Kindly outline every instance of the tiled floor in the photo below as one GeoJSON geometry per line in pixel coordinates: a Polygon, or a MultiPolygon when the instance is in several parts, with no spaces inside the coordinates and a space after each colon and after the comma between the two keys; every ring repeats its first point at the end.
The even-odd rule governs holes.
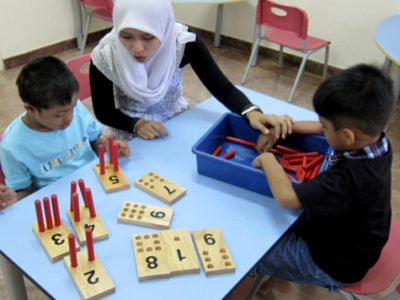
{"type": "MultiPolygon", "coordinates": [[[[279,69],[276,61],[265,57],[260,57],[257,66],[252,69],[245,86],[280,99],[287,99],[297,71],[297,67],[289,66],[279,69]]],[[[0,72],[0,132],[4,130],[8,123],[23,111],[22,103],[19,98],[15,84],[16,78],[21,68],[17,68],[0,72]]],[[[223,45],[219,48],[212,47],[212,41],[207,41],[212,54],[223,71],[233,83],[240,84],[247,62],[248,54],[223,45]]],[[[392,205],[394,218],[400,221],[400,189],[398,185],[400,181],[400,157],[399,153],[400,141],[400,109],[398,105],[387,133],[391,141],[394,151],[394,158],[392,170],[392,205]]],[[[257,295],[257,299],[281,299],[285,300],[304,299],[341,299],[337,293],[328,293],[327,289],[293,284],[291,293],[286,294],[275,292],[263,297],[257,295]]],[[[184,71],[183,87],[185,96],[193,105],[211,96],[193,72],[190,67],[186,67],[184,71]]],[[[311,109],[311,98],[322,77],[306,72],[303,76],[294,98],[293,104],[311,109]]],[[[244,299],[244,295],[248,290],[253,282],[247,277],[229,298],[234,299],[244,299]]],[[[49,299],[43,293],[26,279],[29,300],[49,299]]],[[[78,50],[72,50],[56,55],[65,60],[78,55],[78,50]]],[[[7,299],[1,272],[0,274],[0,299],[7,299]]],[[[378,299],[392,290],[396,283],[400,282],[400,278],[393,285],[384,292],[374,297],[378,299]]],[[[84,103],[91,109],[91,102],[88,98],[84,103]]]]}

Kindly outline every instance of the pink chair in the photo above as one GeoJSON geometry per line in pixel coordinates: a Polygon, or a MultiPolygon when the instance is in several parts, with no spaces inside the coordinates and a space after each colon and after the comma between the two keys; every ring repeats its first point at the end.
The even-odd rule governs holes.
{"type": "MultiPolygon", "coordinates": [[[[392,218],[389,239],[382,251],[381,255],[378,261],[368,272],[364,278],[360,281],[339,291],[346,299],[364,299],[358,295],[369,295],[376,294],[387,289],[394,281],[400,273],[400,224],[392,218]]],[[[393,293],[400,293],[400,286],[399,284],[393,293]]]]}
{"type": "Polygon", "coordinates": [[[82,55],[84,53],[90,24],[93,16],[94,17],[101,19],[105,21],[112,22],[113,0],[80,0],[81,7],[83,11],[87,16],[87,21],[85,29],[83,35],[82,45],[80,51],[82,55]]]}
{"type": "Polygon", "coordinates": [[[325,58],[323,72],[323,79],[326,79],[330,41],[310,36],[307,35],[308,27],[308,18],[306,12],[299,8],[278,4],[272,2],[268,0],[259,0],[257,5],[256,28],[251,54],[245,73],[242,79],[242,85],[246,82],[250,67],[255,65],[258,52],[259,43],[263,39],[280,45],[279,58],[279,67],[282,68],[283,58],[283,46],[305,53],[299,69],[290,95],[288,101],[291,102],[309,56],[319,50],[325,48],[325,58]],[[262,26],[266,26],[268,30],[263,36],[262,31],[262,26]]]}
{"type": "Polygon", "coordinates": [[[78,97],[81,100],[91,96],[90,83],[88,68],[86,68],[83,70],[82,66],[90,62],[91,58],[91,53],[87,53],[71,59],[67,60],[66,63],[67,65],[78,81],[80,86],[78,97]]]}

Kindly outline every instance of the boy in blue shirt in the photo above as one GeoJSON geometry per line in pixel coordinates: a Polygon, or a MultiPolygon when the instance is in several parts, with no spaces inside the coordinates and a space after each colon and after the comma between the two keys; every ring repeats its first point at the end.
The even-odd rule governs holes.
{"type": "MultiPolygon", "coordinates": [[[[333,290],[361,280],[377,261],[389,235],[391,219],[391,173],[392,151],[390,144],[383,131],[390,117],[394,103],[391,80],[386,77],[378,70],[368,65],[358,65],[341,72],[322,83],[313,97],[313,104],[321,122],[294,122],[293,133],[308,134],[324,134],[328,142],[334,149],[334,154],[330,156],[328,169],[306,183],[292,184],[272,153],[264,152],[253,161],[253,166],[263,168],[275,199],[282,207],[290,209],[302,208],[303,212],[297,221],[257,264],[257,273],[270,276],[260,289],[261,294],[273,286],[283,288],[278,279],[327,287],[333,290]]],[[[272,137],[264,136],[264,143],[269,147],[277,140],[272,137]]]]}
{"type": "MultiPolygon", "coordinates": [[[[107,138],[101,135],[102,127],[85,107],[78,98],[79,84],[64,62],[54,57],[40,57],[33,60],[23,68],[17,79],[17,86],[26,111],[14,120],[7,128],[2,137],[0,151],[0,158],[6,185],[0,185],[0,209],[6,207],[36,190],[68,174],[95,159],[99,143],[107,145],[107,138]]],[[[126,142],[118,141],[121,156],[129,156],[129,149],[126,142]]]]}

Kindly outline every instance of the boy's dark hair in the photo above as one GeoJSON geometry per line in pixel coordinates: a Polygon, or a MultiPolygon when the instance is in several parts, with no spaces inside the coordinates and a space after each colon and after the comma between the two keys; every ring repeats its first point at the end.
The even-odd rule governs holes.
{"type": "Polygon", "coordinates": [[[315,111],[321,116],[329,120],[333,125],[336,130],[349,126],[356,128],[371,136],[379,135],[383,130],[389,120],[394,104],[394,99],[391,80],[375,67],[364,64],[360,64],[340,72],[322,83],[318,88],[313,98],[313,103],[315,111]]]}
{"type": "Polygon", "coordinates": [[[53,56],[44,56],[35,58],[23,67],[16,81],[21,99],[26,103],[30,104],[38,110],[47,109],[55,105],[66,105],[71,103],[73,93],[79,91],[79,84],[75,77],[63,61],[53,56]]]}

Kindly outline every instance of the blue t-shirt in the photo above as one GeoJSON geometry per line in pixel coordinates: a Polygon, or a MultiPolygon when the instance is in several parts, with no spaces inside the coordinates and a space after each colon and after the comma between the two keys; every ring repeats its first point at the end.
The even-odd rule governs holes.
{"type": "Polygon", "coordinates": [[[68,128],[61,130],[55,130],[48,132],[41,132],[30,129],[22,120],[24,113],[14,120],[7,128],[1,141],[0,156],[2,168],[6,178],[6,184],[15,190],[19,190],[31,186],[36,189],[43,187],[81,167],[86,164],[94,160],[96,156],[91,147],[90,142],[96,140],[102,130],[102,126],[94,119],[92,115],[80,101],[77,101],[74,111],[73,120],[68,128]]]}

